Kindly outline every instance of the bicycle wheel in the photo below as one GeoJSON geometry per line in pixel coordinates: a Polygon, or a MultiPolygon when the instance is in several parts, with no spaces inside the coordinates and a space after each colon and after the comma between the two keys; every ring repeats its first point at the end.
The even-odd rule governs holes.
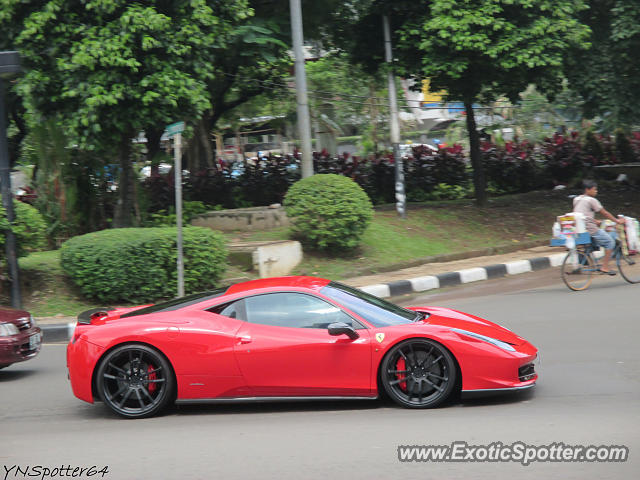
{"type": "Polygon", "coordinates": [[[622,276],[627,282],[632,283],[640,283],[640,256],[636,255],[630,256],[620,253],[617,257],[617,266],[622,276]]]}
{"type": "Polygon", "coordinates": [[[588,288],[591,283],[593,273],[595,269],[594,262],[592,256],[581,251],[573,252],[569,251],[562,262],[562,278],[564,282],[571,290],[580,291],[588,288]]]}

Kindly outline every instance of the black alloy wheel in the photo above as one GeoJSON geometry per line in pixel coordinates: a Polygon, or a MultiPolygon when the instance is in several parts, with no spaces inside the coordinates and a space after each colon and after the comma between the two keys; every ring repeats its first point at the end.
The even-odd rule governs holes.
{"type": "Polygon", "coordinates": [[[107,354],[100,363],[96,375],[96,384],[99,396],[106,405],[117,414],[129,418],[143,418],[157,414],[164,408],[172,397],[175,388],[173,373],[167,359],[157,351],[145,345],[135,344],[127,344],[116,348],[107,354]]]}
{"type": "Polygon", "coordinates": [[[395,402],[404,407],[411,408],[432,408],[440,405],[449,398],[456,384],[456,366],[453,358],[449,351],[437,342],[427,339],[414,338],[403,342],[392,348],[384,358],[381,368],[381,382],[386,392],[395,402]]]}

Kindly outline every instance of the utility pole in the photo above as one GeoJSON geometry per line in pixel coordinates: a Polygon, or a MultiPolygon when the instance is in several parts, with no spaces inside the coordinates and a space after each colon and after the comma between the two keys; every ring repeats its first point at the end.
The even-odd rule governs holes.
{"type": "MultiPolygon", "coordinates": [[[[15,221],[15,216],[13,205],[13,197],[11,189],[10,166],[8,154],[8,147],[6,133],[5,93],[4,80],[18,73],[20,69],[18,52],[11,51],[9,52],[0,52],[0,191],[7,220],[11,224],[15,221]]],[[[17,258],[17,243],[15,235],[11,228],[6,231],[0,233],[5,235],[5,250],[11,284],[11,307],[18,309],[22,308],[19,278],[19,268],[17,258]]]]}
{"type": "Polygon", "coordinates": [[[185,296],[184,281],[183,239],[182,210],[182,164],[181,160],[182,154],[181,150],[182,144],[182,133],[185,127],[185,123],[181,121],[172,124],[166,127],[166,131],[169,137],[173,137],[174,149],[174,169],[175,191],[176,215],[177,239],[176,238],[177,256],[177,294],[179,298],[185,296]]]}
{"type": "Polygon", "coordinates": [[[295,76],[297,103],[298,127],[302,145],[301,177],[305,178],[313,175],[310,117],[309,113],[307,89],[305,69],[305,61],[303,47],[303,33],[301,0],[290,0],[291,24],[293,48],[295,60],[295,76]]]}
{"type": "Polygon", "coordinates": [[[385,50],[385,59],[388,66],[388,81],[390,116],[390,127],[391,141],[393,148],[395,171],[395,179],[396,207],[398,214],[402,218],[406,218],[406,204],[405,185],[402,158],[399,151],[400,137],[400,132],[398,116],[397,95],[395,78],[392,67],[392,49],[389,22],[388,16],[383,15],[383,23],[385,50]]]}

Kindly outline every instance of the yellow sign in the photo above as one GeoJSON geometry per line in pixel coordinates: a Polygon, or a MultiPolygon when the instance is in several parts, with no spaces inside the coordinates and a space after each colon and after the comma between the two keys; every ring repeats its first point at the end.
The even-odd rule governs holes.
{"type": "Polygon", "coordinates": [[[428,104],[431,103],[439,103],[443,102],[443,97],[446,96],[447,92],[443,90],[437,93],[430,92],[430,79],[425,79],[422,83],[423,102],[428,104]]]}
{"type": "Polygon", "coordinates": [[[383,333],[377,333],[375,337],[378,342],[381,344],[385,337],[385,334],[383,333]]]}

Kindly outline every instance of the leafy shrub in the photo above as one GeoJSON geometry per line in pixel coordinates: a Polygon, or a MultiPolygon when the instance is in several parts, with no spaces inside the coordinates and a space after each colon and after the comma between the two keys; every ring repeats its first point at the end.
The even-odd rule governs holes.
{"type": "Polygon", "coordinates": [[[410,201],[422,201],[434,199],[442,199],[439,194],[433,195],[434,190],[439,184],[454,185],[464,185],[468,181],[465,161],[461,145],[455,145],[451,147],[439,149],[436,153],[424,146],[413,147],[413,156],[404,162],[405,179],[407,196],[410,201]]]}
{"type": "Polygon", "coordinates": [[[631,144],[630,140],[627,136],[622,129],[618,129],[615,134],[616,153],[617,158],[620,163],[631,163],[636,161],[636,157],[631,144]]]}
{"type": "Polygon", "coordinates": [[[292,231],[295,236],[311,247],[320,249],[343,248],[353,248],[357,246],[361,237],[373,216],[373,207],[366,193],[353,181],[343,176],[332,174],[319,174],[301,180],[293,185],[286,195],[284,204],[286,211],[292,222],[292,231]]]}
{"type": "MultiPolygon", "coordinates": [[[[47,226],[42,216],[35,207],[18,201],[14,201],[15,222],[12,229],[17,239],[17,256],[23,256],[33,251],[45,250],[47,246],[46,233],[47,226]]],[[[0,200],[0,245],[1,257],[4,258],[5,238],[4,231],[8,229],[10,225],[6,218],[6,213],[0,200]]]]}
{"type": "Polygon", "coordinates": [[[488,142],[482,142],[481,147],[482,159],[488,184],[496,191],[506,193],[527,192],[541,187],[544,183],[542,167],[536,160],[533,144],[526,141],[520,143],[506,142],[503,148],[488,142]]]}
{"type": "MultiPolygon", "coordinates": [[[[152,213],[146,223],[146,226],[152,227],[169,226],[176,226],[176,219],[175,206],[170,206],[168,212],[165,210],[161,210],[156,213],[152,213]]],[[[185,201],[183,204],[182,218],[183,216],[183,225],[189,225],[192,219],[199,214],[212,210],[218,210],[222,207],[207,207],[204,203],[197,201],[185,201]]]]}
{"type": "Polygon", "coordinates": [[[451,200],[462,199],[469,193],[463,186],[459,185],[451,185],[444,183],[439,183],[432,191],[429,195],[429,199],[434,200],[451,200]]]}
{"type": "MultiPolygon", "coordinates": [[[[148,302],[161,298],[175,296],[177,288],[176,247],[176,228],[127,228],[100,231],[73,238],[63,244],[61,251],[62,267],[84,294],[104,302],[148,302]]],[[[198,227],[188,227],[183,230],[184,240],[185,290],[189,292],[205,290],[215,285],[226,268],[226,249],[222,235],[209,229],[198,227]]]]}
{"type": "Polygon", "coordinates": [[[585,153],[574,131],[573,135],[567,136],[556,134],[551,138],[545,139],[541,146],[541,153],[545,168],[545,173],[551,180],[555,184],[567,184],[572,180],[588,175],[588,168],[592,166],[589,155],[585,153]]]}

